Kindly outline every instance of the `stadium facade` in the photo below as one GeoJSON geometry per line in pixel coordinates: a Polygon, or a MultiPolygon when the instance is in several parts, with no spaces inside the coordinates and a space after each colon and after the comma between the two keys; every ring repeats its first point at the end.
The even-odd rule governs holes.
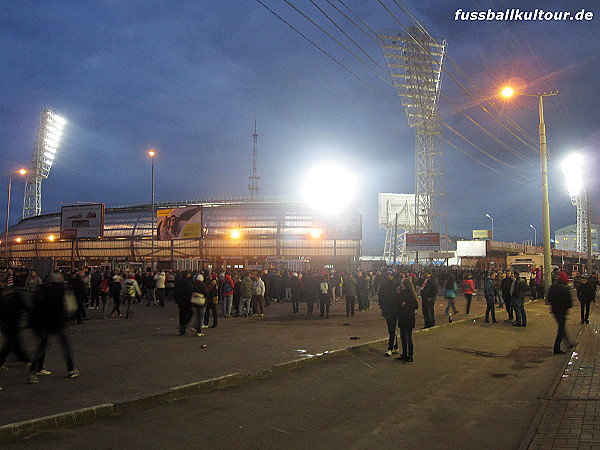
{"type": "Polygon", "coordinates": [[[87,220],[70,221],[78,217],[59,213],[47,214],[24,219],[9,228],[6,250],[6,258],[12,265],[37,266],[43,261],[55,267],[101,266],[105,267],[134,266],[149,267],[152,263],[159,268],[171,267],[176,269],[274,267],[297,269],[335,267],[347,270],[358,266],[361,252],[362,215],[358,213],[358,205],[352,205],[349,212],[334,216],[318,213],[309,204],[277,201],[190,201],[155,203],[156,214],[153,221],[152,204],[102,209],[103,225],[97,236],[74,238],[70,226],[87,226],[87,220]]]}

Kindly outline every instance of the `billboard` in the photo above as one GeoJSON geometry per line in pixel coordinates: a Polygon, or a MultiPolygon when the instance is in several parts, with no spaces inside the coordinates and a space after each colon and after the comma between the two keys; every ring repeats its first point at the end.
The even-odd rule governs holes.
{"type": "Polygon", "coordinates": [[[379,228],[390,228],[394,227],[396,214],[398,214],[398,228],[404,230],[414,226],[415,222],[415,194],[410,194],[378,193],[379,228]]]}
{"type": "Polygon", "coordinates": [[[104,213],[105,209],[104,204],[89,204],[85,205],[62,206],[61,210],[61,221],[60,236],[64,239],[97,238],[103,236],[104,222],[104,213]]]}
{"type": "Polygon", "coordinates": [[[182,208],[158,210],[157,215],[156,235],[159,240],[188,239],[198,238],[202,236],[202,215],[200,206],[191,206],[182,208]]]}
{"type": "Polygon", "coordinates": [[[456,254],[460,257],[486,257],[487,253],[486,249],[487,241],[457,241],[457,249],[456,254]]]}
{"type": "Polygon", "coordinates": [[[492,239],[492,231],[490,230],[473,230],[473,239],[492,239]]]}
{"type": "Polygon", "coordinates": [[[411,234],[407,233],[405,243],[406,241],[406,251],[440,251],[440,233],[415,233],[411,234]]]}
{"type": "Polygon", "coordinates": [[[348,215],[346,216],[338,216],[324,219],[324,228],[322,238],[332,240],[357,240],[362,239],[362,215],[348,215]]]}

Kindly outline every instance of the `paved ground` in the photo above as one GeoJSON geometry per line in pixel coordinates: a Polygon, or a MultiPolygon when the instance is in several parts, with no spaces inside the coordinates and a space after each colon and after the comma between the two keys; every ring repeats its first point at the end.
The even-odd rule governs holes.
{"type": "MultiPolygon", "coordinates": [[[[134,446],[163,442],[173,445],[169,424],[176,428],[188,423],[186,416],[205,413],[214,424],[199,437],[196,432],[183,433],[212,442],[211,448],[244,446],[253,448],[323,446],[327,432],[345,430],[336,448],[347,446],[361,448],[379,440],[382,447],[394,445],[390,437],[404,439],[407,447],[418,447],[425,433],[450,445],[463,435],[470,444],[515,449],[525,440],[537,446],[541,441],[539,430],[543,430],[552,401],[545,399],[567,364],[567,356],[552,356],[551,349],[555,326],[544,304],[528,304],[530,326],[525,330],[503,323],[486,325],[477,315],[485,311],[485,301],[474,301],[474,316],[458,324],[464,314],[455,315],[455,323],[416,334],[416,362],[409,367],[381,356],[385,347],[379,345],[263,380],[204,395],[200,397],[97,421],[82,428],[71,428],[18,444],[68,448],[73,436],[81,446],[109,447],[118,441],[134,446]],[[161,418],[156,442],[145,431],[154,413],[161,418]],[[220,423],[227,423],[228,417],[245,432],[219,433],[220,423]],[[109,440],[99,439],[94,427],[112,429],[109,440]],[[298,429],[289,430],[290,414],[298,420],[298,429]],[[353,426],[339,421],[339,416],[348,418],[353,426]],[[397,389],[400,382],[409,386],[408,390],[397,389]],[[372,426],[378,419],[381,429],[372,426]],[[394,377],[409,374],[407,379],[394,377]]],[[[177,311],[172,304],[163,309],[141,306],[133,320],[116,319],[105,321],[95,318],[96,311],[89,312],[92,320],[71,329],[76,361],[82,377],[67,380],[57,343],[52,343],[46,366],[54,372],[38,385],[25,385],[25,369],[12,365],[0,377],[4,389],[0,394],[0,426],[102,404],[124,402],[161,395],[174,387],[231,374],[267,374],[275,365],[312,356],[386,337],[385,325],[377,307],[347,319],[338,301],[330,319],[322,319],[302,313],[293,315],[289,304],[272,304],[264,318],[221,319],[218,328],[207,330],[204,338],[176,335],[177,311]]],[[[438,323],[447,323],[442,303],[436,306],[438,323]]],[[[569,326],[573,334],[579,331],[571,315],[569,326]]],[[[173,447],[185,448],[185,440],[173,447]]],[[[457,305],[464,310],[464,300],[457,305]]]]}

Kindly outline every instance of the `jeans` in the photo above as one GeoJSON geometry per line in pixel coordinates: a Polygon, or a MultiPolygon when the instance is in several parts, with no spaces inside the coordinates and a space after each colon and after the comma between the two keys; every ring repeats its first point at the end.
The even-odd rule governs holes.
{"type": "Polygon", "coordinates": [[[249,315],[250,310],[251,306],[251,298],[240,297],[240,301],[237,312],[239,317],[240,316],[242,315],[242,311],[246,306],[246,315],[249,315]]]}
{"type": "Polygon", "coordinates": [[[560,346],[563,338],[570,348],[572,344],[566,332],[566,314],[553,314],[557,322],[558,326],[557,334],[554,345],[554,351],[560,351],[560,346]]]}
{"type": "Polygon", "coordinates": [[[526,326],[527,321],[524,306],[524,299],[518,299],[512,298],[512,304],[515,315],[515,324],[518,325],[526,326]]]}
{"type": "Polygon", "coordinates": [[[147,300],[146,306],[148,306],[155,303],[155,292],[153,288],[147,288],[145,292],[146,292],[146,296],[147,300]]]}
{"type": "Polygon", "coordinates": [[[414,345],[413,344],[412,334],[413,328],[400,328],[400,334],[402,346],[402,354],[409,357],[413,356],[414,345]]]}
{"type": "Polygon", "coordinates": [[[264,313],[265,300],[264,296],[260,295],[253,295],[253,310],[254,314],[259,314],[263,315],[264,313]]]}
{"type": "Polygon", "coordinates": [[[285,299],[287,300],[291,300],[292,296],[292,289],[287,287],[285,289],[285,299]]]}
{"type": "Polygon", "coordinates": [[[156,288],[156,298],[159,305],[159,306],[164,307],[165,295],[165,288],[156,288]]]}
{"type": "Polygon", "coordinates": [[[295,292],[292,292],[292,300],[293,312],[295,313],[299,312],[299,307],[300,297],[299,293],[295,292]]]}
{"type": "Polygon", "coordinates": [[[201,333],[202,328],[204,319],[206,312],[207,308],[205,304],[204,306],[195,306],[197,317],[197,322],[196,327],[197,333],[201,333]]]}
{"type": "Polygon", "coordinates": [[[385,319],[387,324],[389,337],[388,342],[388,350],[390,351],[394,350],[398,350],[398,337],[396,331],[396,326],[398,322],[398,318],[390,318],[386,317],[385,319]]]}
{"type": "Polygon", "coordinates": [[[422,298],[422,311],[424,319],[424,327],[427,328],[435,326],[434,307],[435,302],[435,298],[422,298]]]}
{"type": "Polygon", "coordinates": [[[102,311],[102,316],[105,317],[107,313],[108,294],[109,293],[101,293],[102,311]]]}
{"type": "Polygon", "coordinates": [[[232,306],[233,302],[233,295],[223,296],[223,316],[226,317],[230,317],[231,315],[232,306]]]}
{"type": "Polygon", "coordinates": [[[489,316],[491,311],[492,322],[496,322],[495,313],[495,297],[491,297],[493,298],[486,298],[486,303],[487,305],[485,318],[486,322],[489,321],[489,316]]]}
{"type": "Polygon", "coordinates": [[[584,323],[584,321],[588,321],[589,320],[590,302],[584,302],[580,301],[581,311],[581,322],[584,323]]]}
{"type": "Polygon", "coordinates": [[[458,312],[455,306],[455,298],[450,297],[446,297],[447,302],[447,306],[445,311],[445,315],[448,315],[450,310],[451,307],[455,315],[458,312]]]}
{"type": "Polygon", "coordinates": [[[348,315],[352,315],[352,317],[355,313],[355,306],[356,296],[354,296],[346,295],[346,314],[348,315]]]}
{"type": "Polygon", "coordinates": [[[513,309],[511,296],[508,292],[503,295],[504,304],[508,314],[509,321],[513,321],[513,309]]]}
{"type": "MultiPolygon", "coordinates": [[[[31,375],[35,375],[36,373],[44,368],[45,355],[49,336],[50,333],[42,330],[35,330],[40,340],[39,344],[35,353],[29,373],[31,375]]],[[[66,362],[68,372],[74,371],[74,366],[70,344],[64,330],[60,329],[54,333],[59,339],[62,347],[66,362]]]]}
{"type": "Polygon", "coordinates": [[[127,302],[126,319],[128,319],[132,314],[132,307],[134,302],[136,298],[135,296],[127,296],[127,302]]]}
{"type": "Polygon", "coordinates": [[[327,294],[320,294],[319,301],[320,299],[320,317],[323,317],[325,313],[328,318],[329,316],[331,303],[331,299],[329,295],[327,294]]]}
{"type": "Polygon", "coordinates": [[[504,306],[503,297],[502,291],[500,290],[496,290],[496,297],[498,300],[499,306],[502,307],[504,306]]]}
{"type": "Polygon", "coordinates": [[[467,301],[466,310],[466,314],[469,314],[470,312],[470,307],[472,299],[472,295],[474,294],[465,294],[466,299],[467,301]]]}

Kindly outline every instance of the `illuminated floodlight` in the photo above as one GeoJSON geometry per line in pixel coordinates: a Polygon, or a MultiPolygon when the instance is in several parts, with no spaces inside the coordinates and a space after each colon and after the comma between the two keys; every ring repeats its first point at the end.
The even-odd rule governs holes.
{"type": "Polygon", "coordinates": [[[306,202],[310,204],[321,213],[334,215],[340,213],[350,204],[355,200],[357,189],[357,176],[345,167],[337,163],[326,163],[315,167],[306,174],[303,181],[301,190],[303,198],[306,202]]]}
{"type": "Polygon", "coordinates": [[[312,229],[310,233],[310,234],[312,238],[317,239],[321,238],[322,234],[322,230],[320,229],[312,229]]]}
{"type": "Polygon", "coordinates": [[[561,165],[569,194],[572,199],[578,197],[583,188],[583,182],[582,178],[583,174],[583,163],[584,165],[583,157],[579,154],[573,153],[566,157],[563,161],[561,165]]]}
{"type": "Polygon", "coordinates": [[[16,240],[17,243],[21,243],[22,242],[22,238],[21,237],[17,237],[16,240]]]}
{"type": "Polygon", "coordinates": [[[501,92],[501,95],[507,98],[512,97],[510,96],[514,95],[514,89],[510,87],[506,86],[508,87],[504,87],[501,92]]]}
{"type": "Polygon", "coordinates": [[[230,235],[231,239],[232,239],[236,240],[241,238],[241,232],[239,229],[235,229],[231,231],[230,235]]]}
{"type": "Polygon", "coordinates": [[[48,235],[48,239],[51,243],[52,242],[55,240],[55,236],[54,235],[50,235],[49,237],[48,235]]]}
{"type": "Polygon", "coordinates": [[[148,153],[148,154],[150,157],[154,157],[155,156],[155,152],[154,150],[150,150],[148,153]]]}

